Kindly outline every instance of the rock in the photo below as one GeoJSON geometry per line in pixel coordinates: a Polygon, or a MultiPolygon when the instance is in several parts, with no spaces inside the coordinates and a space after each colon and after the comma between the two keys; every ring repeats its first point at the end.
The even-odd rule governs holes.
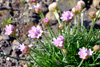
{"type": "Polygon", "coordinates": [[[11,51],[11,47],[6,47],[5,49],[5,47],[2,49],[5,54],[9,55],[11,51]]]}
{"type": "Polygon", "coordinates": [[[54,12],[48,12],[46,15],[47,18],[48,16],[49,20],[50,20],[54,21],[56,18],[54,14],[52,13],[54,12]]]}
{"type": "Polygon", "coordinates": [[[64,11],[72,9],[77,3],[77,0],[60,0],[59,3],[61,10],[64,11]]]}
{"type": "Polygon", "coordinates": [[[20,43],[16,40],[15,39],[12,43],[12,48],[13,50],[18,49],[20,43]]]}
{"type": "Polygon", "coordinates": [[[0,40],[4,39],[3,38],[0,34],[0,40]]]}
{"type": "Polygon", "coordinates": [[[95,7],[99,7],[100,0],[93,0],[93,6],[95,7]]]}
{"type": "Polygon", "coordinates": [[[0,3],[3,3],[3,0],[0,0],[0,3]]]}
{"type": "Polygon", "coordinates": [[[3,40],[8,40],[9,38],[10,37],[6,35],[2,35],[3,40]]]}

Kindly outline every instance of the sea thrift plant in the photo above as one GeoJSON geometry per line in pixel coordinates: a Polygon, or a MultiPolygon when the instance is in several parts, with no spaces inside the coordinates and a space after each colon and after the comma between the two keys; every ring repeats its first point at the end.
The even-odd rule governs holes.
{"type": "Polygon", "coordinates": [[[5,28],[4,28],[6,32],[5,31],[5,35],[9,35],[13,32],[14,28],[14,26],[10,24],[8,26],[7,24],[5,28]]]}
{"type": "Polygon", "coordinates": [[[35,27],[34,25],[31,29],[31,30],[28,31],[29,34],[28,35],[29,37],[34,38],[39,38],[42,34],[43,32],[41,28],[40,27],[40,26],[35,27]]]}
{"type": "Polygon", "coordinates": [[[53,38],[53,40],[52,44],[53,44],[57,47],[62,48],[64,45],[64,39],[62,35],[59,35],[56,40],[56,38],[53,38]]]}
{"type": "Polygon", "coordinates": [[[71,21],[73,17],[73,13],[70,11],[64,11],[62,14],[62,18],[61,16],[62,21],[66,22],[67,23],[71,21]]]}
{"type": "MultiPolygon", "coordinates": [[[[17,33],[17,30],[15,34],[15,36],[12,38],[11,36],[7,41],[11,41],[8,43],[13,43],[12,40],[14,37],[14,39],[18,40],[20,44],[18,48],[24,55],[28,56],[28,58],[27,59],[23,59],[10,56],[3,54],[3,51],[0,52],[0,56],[5,56],[19,60],[27,61],[29,67],[98,67],[98,65],[100,65],[99,61],[100,51],[100,30],[95,28],[94,27],[95,23],[99,16],[100,12],[100,10],[95,14],[97,12],[90,12],[89,11],[92,22],[92,26],[91,24],[90,29],[85,28],[84,24],[83,26],[84,20],[84,12],[86,11],[82,11],[83,7],[85,6],[85,2],[81,0],[77,3],[73,9],[72,7],[72,11],[62,11],[59,5],[59,2],[56,0],[58,2],[54,2],[49,5],[48,6],[48,10],[51,11],[52,15],[54,14],[56,18],[55,21],[50,20],[49,16],[48,19],[46,13],[49,13],[47,12],[42,12],[42,7],[39,3],[40,3],[40,0],[38,2],[38,3],[35,3],[34,8],[37,14],[36,15],[41,18],[38,18],[38,19],[40,23],[36,25],[38,26],[32,26],[30,30],[27,31],[27,29],[25,34],[29,37],[31,37],[27,39],[27,37],[25,41],[25,39],[19,39],[22,38],[18,35],[16,35],[16,34],[22,34],[20,32],[21,30],[17,33]],[[29,40],[29,43],[26,43],[26,40],[29,40]],[[39,25],[43,26],[41,30],[41,28],[39,25]],[[75,20],[75,24],[74,25],[73,23],[75,20]],[[70,23],[68,22],[72,22],[72,25],[71,23],[70,23]],[[28,34],[26,34],[26,33],[27,33],[28,31],[28,34]],[[97,44],[99,45],[94,45],[97,44]],[[12,39],[10,39],[11,37],[12,39]],[[24,44],[25,42],[25,46],[24,44]],[[65,22],[67,23],[64,23],[65,22]],[[80,25],[81,24],[83,25],[80,25]]],[[[16,30],[14,27],[13,25],[9,24],[10,25],[7,25],[8,23],[6,20],[4,27],[6,24],[6,27],[4,28],[6,36],[12,34],[13,30],[16,30]]],[[[27,2],[34,1],[36,0],[27,0],[27,2]]],[[[28,4],[32,4],[34,3],[30,3],[28,4]]],[[[9,21],[9,23],[12,22],[10,21],[9,21]]],[[[89,16],[88,13],[87,15],[89,16]]],[[[31,11],[30,9],[29,11],[31,11]]],[[[1,39],[2,41],[2,38],[1,39]]]]}
{"type": "Polygon", "coordinates": [[[88,50],[84,47],[81,48],[83,49],[79,48],[80,51],[77,53],[79,54],[81,59],[83,59],[83,60],[88,58],[88,57],[92,55],[93,51],[91,51],[91,49],[88,50]]]}

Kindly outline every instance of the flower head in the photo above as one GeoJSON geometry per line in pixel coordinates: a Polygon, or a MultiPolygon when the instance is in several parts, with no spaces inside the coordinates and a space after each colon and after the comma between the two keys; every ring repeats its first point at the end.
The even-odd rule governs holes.
{"type": "Polygon", "coordinates": [[[5,28],[4,28],[6,32],[5,31],[5,35],[9,35],[13,32],[14,26],[10,24],[8,26],[7,24],[5,28]]]}
{"type": "Polygon", "coordinates": [[[84,60],[85,59],[87,59],[91,54],[92,56],[93,51],[90,50],[92,49],[86,50],[88,49],[84,49],[86,48],[84,47],[81,48],[83,49],[79,48],[80,51],[77,53],[81,56],[79,57],[84,60]]]}
{"type": "Polygon", "coordinates": [[[96,52],[100,50],[100,46],[99,45],[95,45],[93,48],[94,51],[96,52]]]}
{"type": "Polygon", "coordinates": [[[82,8],[81,10],[81,6],[78,5],[73,8],[72,9],[72,13],[76,15],[77,13],[81,12],[82,8]]]}
{"type": "Polygon", "coordinates": [[[48,8],[50,12],[51,11],[55,11],[57,8],[57,2],[54,2],[50,4],[48,8]]]}
{"type": "Polygon", "coordinates": [[[62,15],[61,19],[66,22],[70,22],[72,20],[73,16],[72,12],[68,11],[64,11],[62,14],[62,15]]]}
{"type": "Polygon", "coordinates": [[[85,2],[81,0],[77,2],[77,5],[81,6],[81,8],[84,8],[85,6],[85,2]]]}
{"type": "Polygon", "coordinates": [[[64,40],[63,36],[59,35],[60,36],[56,38],[58,39],[54,38],[53,39],[52,45],[53,44],[57,47],[62,48],[64,45],[64,40]]]}
{"type": "Polygon", "coordinates": [[[37,4],[32,7],[35,8],[35,12],[38,13],[40,13],[42,11],[42,7],[38,2],[37,4]]]}
{"type": "Polygon", "coordinates": [[[91,19],[92,19],[96,18],[96,12],[95,11],[91,11],[90,13],[89,11],[89,15],[91,19]]]}
{"type": "Polygon", "coordinates": [[[21,45],[20,43],[18,50],[19,48],[21,52],[22,51],[23,54],[28,54],[30,52],[30,48],[27,46],[26,46],[22,43],[21,45]]]}
{"type": "Polygon", "coordinates": [[[48,17],[47,17],[43,19],[43,21],[45,25],[49,25],[49,21],[48,17]]]}
{"type": "Polygon", "coordinates": [[[28,31],[29,34],[28,35],[29,37],[34,38],[39,38],[42,34],[43,33],[42,29],[38,26],[37,27],[33,26],[31,29],[31,30],[28,31]]]}

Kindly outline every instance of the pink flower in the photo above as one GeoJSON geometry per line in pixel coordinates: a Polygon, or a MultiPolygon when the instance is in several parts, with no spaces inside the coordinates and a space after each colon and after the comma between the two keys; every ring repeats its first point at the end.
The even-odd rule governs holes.
{"type": "Polygon", "coordinates": [[[49,20],[47,16],[46,18],[43,19],[44,24],[47,25],[49,24],[49,20]]]}
{"type": "Polygon", "coordinates": [[[59,35],[60,36],[56,38],[58,39],[54,38],[53,37],[53,41],[52,44],[53,44],[57,47],[58,47],[62,48],[64,45],[64,40],[63,36],[59,35]]]}
{"type": "Polygon", "coordinates": [[[57,8],[57,2],[54,2],[50,4],[48,8],[50,12],[51,11],[55,11],[57,8]]]}
{"type": "Polygon", "coordinates": [[[20,43],[18,50],[19,48],[21,52],[22,50],[22,53],[27,54],[30,52],[30,48],[27,46],[26,46],[22,43],[21,45],[20,43]]]}
{"type": "Polygon", "coordinates": [[[26,2],[30,2],[28,1],[32,2],[36,2],[38,0],[26,0],[26,2]]]}
{"type": "Polygon", "coordinates": [[[38,2],[37,4],[32,7],[35,8],[36,13],[40,13],[42,11],[42,7],[38,2]]]}
{"type": "Polygon", "coordinates": [[[31,29],[31,30],[28,31],[29,34],[28,35],[29,37],[34,38],[39,38],[42,34],[43,33],[42,29],[38,26],[37,27],[33,26],[31,29]]]}
{"type": "Polygon", "coordinates": [[[5,31],[5,35],[9,35],[13,32],[14,26],[10,24],[8,26],[7,24],[5,28],[4,28],[6,32],[5,31]]]}
{"type": "Polygon", "coordinates": [[[80,51],[77,53],[81,56],[79,57],[84,60],[85,59],[87,59],[91,54],[92,56],[93,51],[90,50],[92,49],[86,50],[88,49],[84,49],[86,48],[84,47],[81,48],[83,49],[79,48],[80,51]]]}
{"type": "Polygon", "coordinates": [[[62,14],[62,15],[61,19],[66,22],[70,22],[72,20],[73,16],[72,12],[68,11],[64,11],[62,14]]]}
{"type": "Polygon", "coordinates": [[[21,45],[20,43],[18,50],[19,48],[21,52],[22,51],[24,50],[26,46],[22,43],[21,45]]]}

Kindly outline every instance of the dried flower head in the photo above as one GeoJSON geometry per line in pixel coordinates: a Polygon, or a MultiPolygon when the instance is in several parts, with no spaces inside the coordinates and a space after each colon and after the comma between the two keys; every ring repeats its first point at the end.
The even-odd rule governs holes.
{"type": "Polygon", "coordinates": [[[78,12],[79,13],[82,11],[81,6],[74,6],[76,7],[72,8],[72,12],[75,16],[78,12]]]}
{"type": "Polygon", "coordinates": [[[100,50],[100,46],[99,45],[95,45],[93,48],[93,52],[94,51],[96,52],[100,50]]]}
{"type": "Polygon", "coordinates": [[[49,21],[48,17],[47,17],[43,19],[44,25],[47,25],[45,26],[49,25],[49,21]]]}
{"type": "Polygon", "coordinates": [[[60,30],[64,29],[64,26],[61,22],[59,25],[59,29],[62,29],[60,30]]]}
{"type": "Polygon", "coordinates": [[[62,15],[61,19],[65,22],[67,23],[71,21],[73,17],[73,13],[69,11],[64,11],[62,14],[62,15]]]}
{"type": "Polygon", "coordinates": [[[91,11],[90,13],[89,11],[89,15],[91,19],[92,19],[96,18],[96,12],[95,11],[91,11]]]}
{"type": "Polygon", "coordinates": [[[50,10],[48,11],[53,11],[53,13],[56,9],[57,11],[57,2],[54,2],[50,4],[48,8],[50,10]]]}
{"type": "Polygon", "coordinates": [[[80,51],[77,53],[79,54],[81,59],[85,60],[86,59],[91,55],[92,55],[93,51],[90,50],[92,49],[86,50],[88,49],[84,49],[86,48],[84,47],[81,48],[83,49],[79,48],[80,51]]]}
{"type": "Polygon", "coordinates": [[[39,38],[42,34],[43,32],[41,28],[40,27],[40,26],[35,27],[34,25],[31,29],[31,30],[28,31],[29,34],[28,35],[29,37],[34,38],[39,38]]]}
{"type": "Polygon", "coordinates": [[[5,35],[9,35],[13,32],[14,28],[14,26],[10,24],[8,26],[7,24],[5,28],[4,28],[6,32],[5,31],[5,35]]]}
{"type": "Polygon", "coordinates": [[[24,0],[27,2],[34,2],[34,3],[38,0],[24,0]]]}
{"type": "Polygon", "coordinates": [[[42,7],[38,2],[37,4],[32,7],[35,8],[35,12],[38,14],[41,13],[42,9],[42,7]]]}
{"type": "Polygon", "coordinates": [[[53,43],[56,47],[61,48],[64,46],[64,40],[63,36],[59,35],[60,36],[56,38],[58,39],[54,38],[53,39],[52,45],[53,43]]]}
{"type": "Polygon", "coordinates": [[[81,6],[81,8],[84,8],[85,6],[85,2],[81,0],[77,2],[77,5],[81,6]]]}
{"type": "Polygon", "coordinates": [[[66,55],[68,52],[66,49],[62,49],[63,53],[66,55]]]}

